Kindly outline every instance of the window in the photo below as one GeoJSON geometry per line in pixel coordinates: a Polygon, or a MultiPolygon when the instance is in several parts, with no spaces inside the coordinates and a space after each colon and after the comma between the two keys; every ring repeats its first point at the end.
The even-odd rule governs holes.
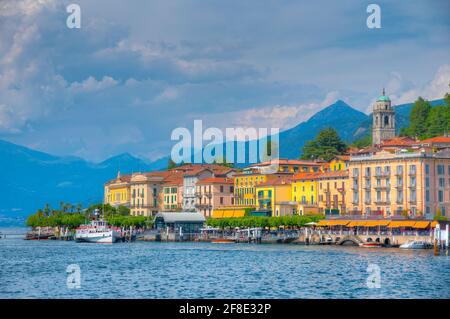
{"type": "Polygon", "coordinates": [[[398,190],[397,193],[397,203],[402,203],[403,201],[403,190],[398,190]]]}
{"type": "Polygon", "coordinates": [[[220,203],[222,206],[224,202],[224,198],[222,197],[220,197],[220,203]]]}
{"type": "Polygon", "coordinates": [[[403,166],[399,165],[398,164],[396,171],[398,175],[404,174],[403,173],[403,166]]]}
{"type": "Polygon", "coordinates": [[[443,202],[444,200],[443,192],[444,191],[440,190],[438,192],[438,200],[439,202],[443,202]]]}
{"type": "Polygon", "coordinates": [[[414,188],[412,191],[411,189],[410,196],[410,200],[411,202],[415,202],[416,200],[416,191],[414,188]]]}
{"type": "Polygon", "coordinates": [[[377,202],[380,202],[381,200],[381,191],[377,191],[376,194],[377,202]]]}
{"type": "Polygon", "coordinates": [[[445,174],[444,165],[437,165],[437,174],[439,175],[443,175],[445,174]]]}
{"type": "Polygon", "coordinates": [[[430,169],[429,164],[426,164],[425,167],[425,173],[428,175],[430,171],[430,169]]]}
{"type": "Polygon", "coordinates": [[[430,200],[430,191],[428,190],[426,190],[425,196],[426,194],[425,198],[426,196],[426,202],[429,202],[430,200]]]}
{"type": "Polygon", "coordinates": [[[224,189],[223,185],[221,185],[220,188],[220,192],[223,193],[224,189]]]}
{"type": "Polygon", "coordinates": [[[439,187],[444,188],[445,186],[445,178],[439,178],[439,187]]]}
{"type": "Polygon", "coordinates": [[[411,176],[410,179],[410,186],[412,187],[416,187],[416,178],[415,176],[411,176]]]}
{"type": "Polygon", "coordinates": [[[409,166],[410,174],[416,174],[416,165],[411,165],[409,166]]]}

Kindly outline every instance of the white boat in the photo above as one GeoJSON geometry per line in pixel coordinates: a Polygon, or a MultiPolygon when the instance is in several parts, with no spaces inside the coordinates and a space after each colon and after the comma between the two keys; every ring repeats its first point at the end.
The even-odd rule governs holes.
{"type": "Polygon", "coordinates": [[[117,241],[120,237],[120,233],[115,228],[108,225],[106,221],[102,220],[93,220],[90,224],[86,225],[82,225],[76,229],[75,240],[78,242],[103,243],[113,243],[117,241]]]}
{"type": "Polygon", "coordinates": [[[418,241],[412,240],[414,241],[409,241],[399,246],[399,248],[406,249],[427,249],[432,247],[433,246],[429,243],[424,241],[418,241]]]}

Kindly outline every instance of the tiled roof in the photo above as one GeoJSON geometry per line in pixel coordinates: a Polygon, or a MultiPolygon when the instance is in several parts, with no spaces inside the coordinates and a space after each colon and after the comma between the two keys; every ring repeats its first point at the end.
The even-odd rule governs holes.
{"type": "Polygon", "coordinates": [[[293,180],[300,180],[313,179],[317,179],[321,174],[321,172],[304,172],[300,173],[299,173],[295,175],[294,174],[293,180]]]}
{"type": "MultiPolygon", "coordinates": [[[[276,160],[277,159],[273,160],[273,164],[284,165],[295,165],[314,166],[320,166],[320,163],[319,163],[312,161],[292,160],[286,159],[282,159],[276,160]]],[[[249,167],[256,167],[267,166],[272,164],[272,162],[268,161],[266,162],[258,163],[248,166],[249,167]]]]}
{"type": "Polygon", "coordinates": [[[287,185],[291,184],[292,180],[292,178],[291,177],[281,176],[269,176],[266,181],[257,185],[258,187],[265,186],[283,185],[287,185]]]}
{"type": "Polygon", "coordinates": [[[394,137],[394,138],[383,140],[381,143],[381,147],[386,147],[407,146],[412,146],[416,141],[413,139],[409,137],[394,137]]]}
{"type": "Polygon", "coordinates": [[[437,136],[439,137],[435,137],[423,140],[418,143],[418,144],[435,143],[450,143],[450,137],[442,136],[437,136]]]}
{"type": "Polygon", "coordinates": [[[196,183],[198,185],[219,184],[233,184],[233,180],[232,178],[216,177],[209,177],[211,178],[206,178],[201,180],[196,183]]]}

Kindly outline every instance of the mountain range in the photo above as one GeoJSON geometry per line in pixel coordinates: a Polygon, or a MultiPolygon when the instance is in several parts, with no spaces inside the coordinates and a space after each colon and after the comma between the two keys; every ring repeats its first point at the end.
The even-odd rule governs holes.
{"type": "MultiPolygon", "coordinates": [[[[100,163],[93,163],[77,157],[59,157],[37,151],[5,141],[0,140],[0,166],[2,170],[0,177],[0,224],[16,223],[16,217],[23,222],[23,217],[33,212],[47,203],[55,207],[62,201],[87,205],[102,201],[103,184],[116,176],[119,166],[122,173],[129,173],[139,171],[149,171],[167,168],[168,157],[162,158],[152,162],[147,161],[126,153],[110,158],[100,163]]],[[[371,116],[358,111],[339,99],[338,101],[320,111],[307,120],[290,129],[280,132],[280,158],[298,158],[305,142],[314,138],[320,130],[329,127],[334,127],[345,142],[351,142],[369,132],[372,121],[371,116]]],[[[397,129],[408,125],[412,103],[395,106],[397,129]]],[[[430,101],[432,105],[442,104],[443,100],[430,101]]]]}

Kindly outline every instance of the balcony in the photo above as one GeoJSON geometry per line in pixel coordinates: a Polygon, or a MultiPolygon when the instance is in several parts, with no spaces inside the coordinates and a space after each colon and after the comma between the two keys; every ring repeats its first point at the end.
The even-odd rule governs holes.
{"type": "Polygon", "coordinates": [[[390,201],[386,200],[376,200],[374,203],[377,205],[390,205],[390,201]]]}
{"type": "Polygon", "coordinates": [[[379,172],[381,173],[376,173],[374,176],[374,177],[379,178],[386,178],[390,176],[390,173],[386,172],[379,172]]]}
{"type": "Polygon", "coordinates": [[[397,184],[396,183],[395,188],[403,188],[403,184],[397,184]]]}
{"type": "Polygon", "coordinates": [[[374,189],[378,190],[382,190],[390,188],[389,186],[385,185],[378,185],[374,186],[374,189]]]}
{"type": "Polygon", "coordinates": [[[402,176],[403,175],[403,171],[397,171],[393,174],[398,177],[398,176],[402,176]]]}

